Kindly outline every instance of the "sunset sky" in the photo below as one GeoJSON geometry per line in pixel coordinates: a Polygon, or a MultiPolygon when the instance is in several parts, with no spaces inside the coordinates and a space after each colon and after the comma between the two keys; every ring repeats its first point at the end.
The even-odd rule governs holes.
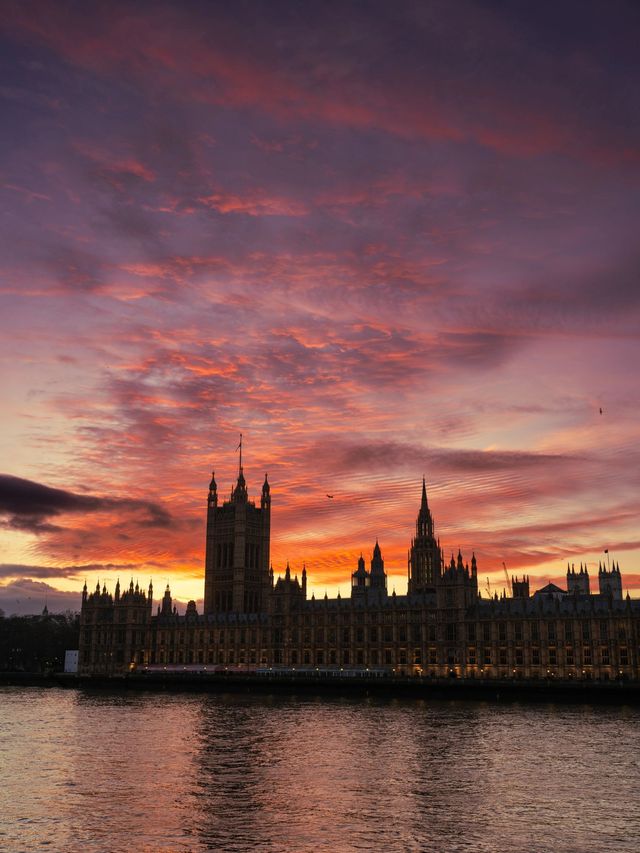
{"type": "Polygon", "coordinates": [[[350,574],[379,538],[392,590],[406,592],[406,560],[424,476],[444,553],[477,554],[481,589],[503,590],[505,574],[530,574],[533,586],[563,581],[567,562],[588,564],[594,590],[605,547],[621,567],[624,589],[640,594],[640,53],[640,6],[636,2],[329,2],[41,3],[2,3],[0,74],[0,331],[1,384],[0,489],[0,606],[6,613],[79,608],[82,583],[152,581],[159,596],[168,580],[179,600],[202,599],[206,491],[213,467],[224,497],[237,475],[239,432],[250,496],[257,499],[266,470],[272,489],[272,557],[276,576],[289,560],[295,573],[307,562],[310,594],[348,594],[350,574]]]}

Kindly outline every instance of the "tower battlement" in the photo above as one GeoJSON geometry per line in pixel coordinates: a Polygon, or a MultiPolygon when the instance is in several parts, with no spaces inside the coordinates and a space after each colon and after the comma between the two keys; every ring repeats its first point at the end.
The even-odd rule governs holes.
{"type": "Polygon", "coordinates": [[[214,473],[210,482],[207,503],[204,608],[205,614],[217,612],[258,613],[266,611],[269,592],[273,586],[270,574],[270,512],[271,502],[270,487],[266,473],[262,488],[259,507],[249,498],[240,454],[237,482],[231,491],[229,500],[219,504],[217,485],[214,473]]]}

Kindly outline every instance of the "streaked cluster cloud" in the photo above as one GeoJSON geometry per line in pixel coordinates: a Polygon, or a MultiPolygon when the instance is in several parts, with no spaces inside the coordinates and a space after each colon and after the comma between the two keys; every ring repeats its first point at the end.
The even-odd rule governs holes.
{"type": "Polygon", "coordinates": [[[47,580],[71,594],[81,575],[113,579],[121,571],[170,580],[183,599],[201,595],[205,491],[212,465],[226,492],[235,476],[237,433],[245,434],[247,474],[252,495],[268,469],[274,498],[273,568],[307,562],[314,588],[344,591],[356,557],[379,537],[393,582],[401,591],[423,473],[445,550],[477,551],[482,573],[498,579],[503,564],[542,580],[558,576],[567,560],[596,565],[606,546],[632,578],[638,556],[638,330],[640,311],[637,235],[640,151],[636,4],[566,3],[552,10],[543,4],[417,3],[287,2],[44,3],[5,2],[0,29],[4,128],[0,174],[0,310],[3,416],[0,462],[1,560],[9,583],[47,580]]]}

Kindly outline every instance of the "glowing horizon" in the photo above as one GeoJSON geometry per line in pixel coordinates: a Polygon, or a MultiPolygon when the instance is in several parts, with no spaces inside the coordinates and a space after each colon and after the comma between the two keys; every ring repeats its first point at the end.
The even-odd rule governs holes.
{"type": "Polygon", "coordinates": [[[0,609],[79,607],[81,584],[153,578],[156,597],[168,581],[179,600],[203,598],[205,497],[212,467],[223,497],[236,477],[238,432],[245,436],[243,463],[252,500],[267,470],[272,487],[272,559],[276,576],[289,559],[294,574],[307,564],[310,595],[346,595],[361,550],[367,562],[378,537],[392,589],[406,590],[406,554],[415,523],[423,474],[444,553],[477,554],[480,590],[502,591],[505,576],[529,574],[534,588],[550,580],[563,585],[567,563],[587,563],[595,590],[599,560],[619,562],[625,591],[640,593],[638,404],[640,294],[637,241],[640,123],[635,105],[637,8],[627,3],[607,11],[586,5],[492,10],[482,3],[333,4],[308,2],[302,17],[293,4],[160,3],[151,14],[129,3],[61,4],[8,2],[0,26],[6,122],[0,185],[3,220],[0,296],[3,421],[0,449],[0,609]]]}

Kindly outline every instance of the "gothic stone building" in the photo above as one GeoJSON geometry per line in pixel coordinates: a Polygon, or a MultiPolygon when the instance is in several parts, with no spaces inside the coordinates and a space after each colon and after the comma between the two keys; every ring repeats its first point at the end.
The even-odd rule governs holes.
{"type": "Polygon", "coordinates": [[[430,677],[482,678],[636,680],[640,677],[640,602],[623,595],[619,565],[598,567],[598,593],[592,593],[586,566],[567,568],[567,590],[551,584],[531,594],[527,577],[513,579],[511,596],[483,598],[478,590],[476,557],[467,563],[460,552],[447,563],[435,533],[424,480],[415,531],[408,553],[408,594],[389,594],[380,545],[376,542],[368,569],[362,555],[352,576],[350,597],[308,599],[306,567],[298,580],[288,567],[275,581],[269,558],[271,495],[266,476],[258,505],[249,499],[242,467],[228,501],[219,502],[215,477],[208,491],[204,601],[204,613],[198,613],[194,602],[189,602],[185,615],[177,614],[168,585],[155,615],[151,583],[147,591],[132,583],[123,593],[118,582],[113,596],[105,587],[82,595],[79,673],[85,675],[120,675],[132,670],[259,671],[266,669],[363,672],[430,677]]]}

